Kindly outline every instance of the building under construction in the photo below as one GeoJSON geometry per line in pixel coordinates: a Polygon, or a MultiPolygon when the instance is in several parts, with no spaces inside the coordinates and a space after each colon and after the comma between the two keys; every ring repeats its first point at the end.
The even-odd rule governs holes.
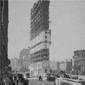
{"type": "Polygon", "coordinates": [[[47,66],[48,63],[47,63],[49,60],[49,46],[51,42],[51,30],[49,30],[49,5],[50,1],[48,0],[39,0],[38,2],[34,3],[33,8],[31,10],[31,24],[30,39],[30,49],[31,59],[33,64],[32,64],[35,69],[34,70],[36,69],[36,73],[37,71],[39,75],[39,70],[42,70],[45,66],[47,66]],[[42,69],[40,69],[41,67],[42,69]]]}
{"type": "Polygon", "coordinates": [[[46,30],[50,29],[49,28],[49,1],[47,0],[40,0],[36,3],[34,3],[34,5],[32,9],[31,10],[31,41],[33,39],[43,31],[46,30]]]}

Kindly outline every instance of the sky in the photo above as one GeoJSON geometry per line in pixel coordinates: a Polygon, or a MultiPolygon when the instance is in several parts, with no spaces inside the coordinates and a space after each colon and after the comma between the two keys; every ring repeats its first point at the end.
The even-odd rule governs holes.
{"type": "MultiPolygon", "coordinates": [[[[85,49],[85,15],[85,1],[83,0],[50,0],[50,15],[49,13],[50,19],[50,24],[49,29],[51,29],[51,41],[52,43],[50,47],[50,58],[51,60],[60,61],[67,59],[72,58],[73,54],[74,51],[77,50],[85,49]]],[[[29,44],[30,32],[30,19],[31,15],[30,10],[32,7],[34,2],[36,2],[36,0],[9,0],[9,18],[8,35],[8,54],[9,58],[19,57],[20,51],[21,50],[24,48],[28,48],[29,44]]]]}

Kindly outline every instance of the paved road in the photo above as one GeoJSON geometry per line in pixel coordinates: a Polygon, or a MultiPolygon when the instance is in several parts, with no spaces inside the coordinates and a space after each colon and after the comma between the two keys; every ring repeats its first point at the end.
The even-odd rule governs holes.
{"type": "Polygon", "coordinates": [[[49,82],[45,80],[44,81],[34,80],[30,80],[29,83],[29,85],[56,85],[55,82],[49,82]]]}
{"type": "MultiPolygon", "coordinates": [[[[56,79],[56,83],[54,82],[47,81],[45,80],[41,81],[34,79],[30,79],[28,85],[80,85],[82,83],[75,82],[70,80],[70,81],[63,79],[56,79]]],[[[17,85],[21,85],[23,84],[19,84],[17,85]]],[[[85,85],[85,83],[83,84],[82,85],[83,85],[85,85]]]]}

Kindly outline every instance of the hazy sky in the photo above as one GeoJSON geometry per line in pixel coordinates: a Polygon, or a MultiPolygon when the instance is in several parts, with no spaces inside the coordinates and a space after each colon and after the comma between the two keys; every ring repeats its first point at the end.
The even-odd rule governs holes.
{"type": "MultiPolygon", "coordinates": [[[[50,22],[51,20],[50,26],[50,30],[51,28],[52,34],[51,39],[52,43],[50,47],[50,59],[55,60],[62,60],[70,58],[73,56],[73,51],[78,49],[79,50],[84,49],[85,47],[85,1],[83,0],[51,0],[50,5],[50,22]]],[[[9,34],[8,48],[9,58],[18,57],[21,49],[26,48],[29,46],[29,42],[30,20],[30,9],[32,8],[33,4],[36,0],[9,0],[9,28],[8,32],[9,34]]]]}

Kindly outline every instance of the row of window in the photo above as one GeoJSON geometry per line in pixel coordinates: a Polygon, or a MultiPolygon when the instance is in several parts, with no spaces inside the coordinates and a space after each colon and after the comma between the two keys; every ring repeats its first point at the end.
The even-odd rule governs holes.
{"type": "Polygon", "coordinates": [[[43,20],[43,21],[47,20],[47,22],[49,18],[49,14],[46,10],[46,12],[41,12],[40,14],[40,11],[39,11],[36,16],[31,19],[31,25],[36,24],[34,23],[39,22],[43,20]]]}
{"type": "Polygon", "coordinates": [[[38,1],[38,2],[34,4],[33,8],[31,10],[31,15],[36,15],[38,10],[46,8],[46,10],[48,6],[49,8],[49,1],[45,0],[46,1],[38,1]]]}

